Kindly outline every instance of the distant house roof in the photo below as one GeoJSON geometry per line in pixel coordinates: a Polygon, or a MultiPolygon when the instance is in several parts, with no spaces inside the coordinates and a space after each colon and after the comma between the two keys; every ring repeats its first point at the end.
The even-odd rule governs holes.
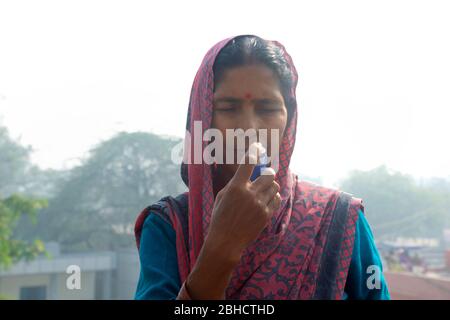
{"type": "Polygon", "coordinates": [[[101,271],[112,270],[116,268],[116,253],[109,251],[103,251],[101,252],[95,252],[71,254],[65,254],[57,255],[51,258],[41,257],[29,262],[19,262],[7,270],[0,271],[0,276],[26,275],[33,274],[62,273],[66,273],[67,268],[72,265],[80,266],[81,271],[101,271]]]}

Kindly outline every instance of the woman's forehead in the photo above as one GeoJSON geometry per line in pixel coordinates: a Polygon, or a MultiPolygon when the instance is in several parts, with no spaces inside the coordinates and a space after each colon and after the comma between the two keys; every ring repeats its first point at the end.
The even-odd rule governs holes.
{"type": "Polygon", "coordinates": [[[277,96],[280,94],[279,82],[274,72],[270,69],[264,66],[259,65],[255,66],[244,66],[232,68],[225,73],[223,77],[216,86],[216,89],[214,95],[215,98],[221,98],[225,96],[229,96],[238,97],[244,99],[250,99],[257,96],[266,96],[270,97],[277,96]]]}

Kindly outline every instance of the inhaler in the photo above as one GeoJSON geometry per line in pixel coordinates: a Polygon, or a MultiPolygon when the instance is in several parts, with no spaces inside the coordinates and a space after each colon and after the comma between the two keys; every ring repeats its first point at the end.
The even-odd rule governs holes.
{"type": "Polygon", "coordinates": [[[260,144],[259,144],[261,152],[260,156],[258,159],[257,165],[255,167],[250,178],[250,179],[252,182],[258,178],[261,174],[264,169],[264,168],[268,167],[268,159],[266,149],[260,144]]]}

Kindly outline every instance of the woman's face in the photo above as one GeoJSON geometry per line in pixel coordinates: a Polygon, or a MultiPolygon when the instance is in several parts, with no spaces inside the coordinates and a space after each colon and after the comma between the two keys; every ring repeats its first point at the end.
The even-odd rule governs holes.
{"type": "MultiPolygon", "coordinates": [[[[213,108],[212,127],[220,130],[226,145],[226,129],[255,129],[257,133],[261,129],[267,129],[267,150],[269,157],[272,143],[271,134],[271,129],[278,129],[278,142],[280,143],[286,127],[288,114],[276,74],[270,69],[263,65],[249,65],[245,66],[232,68],[226,71],[221,80],[215,85],[213,108]]],[[[220,166],[221,172],[228,180],[233,176],[238,166],[236,155],[233,155],[234,163],[220,166]]],[[[234,148],[238,147],[236,138],[234,142],[234,148]]],[[[225,163],[226,151],[226,147],[223,151],[225,163]]],[[[248,141],[246,141],[246,149],[248,149],[248,141]]]]}

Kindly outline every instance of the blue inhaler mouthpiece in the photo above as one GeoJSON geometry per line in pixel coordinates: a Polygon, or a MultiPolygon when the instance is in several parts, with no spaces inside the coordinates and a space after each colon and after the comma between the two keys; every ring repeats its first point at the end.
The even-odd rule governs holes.
{"type": "Polygon", "coordinates": [[[268,163],[267,154],[265,150],[266,149],[264,149],[261,154],[260,158],[257,165],[255,167],[250,178],[250,179],[252,182],[258,178],[261,174],[262,169],[268,166],[268,163]]]}

